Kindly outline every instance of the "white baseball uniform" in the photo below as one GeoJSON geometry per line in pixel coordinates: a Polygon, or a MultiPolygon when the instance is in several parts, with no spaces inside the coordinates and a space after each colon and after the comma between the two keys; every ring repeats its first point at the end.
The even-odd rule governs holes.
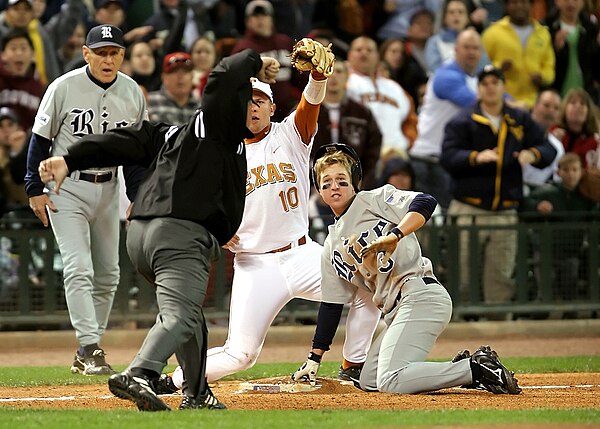
{"type": "MultiPolygon", "coordinates": [[[[237,232],[240,242],[234,249],[234,274],[231,296],[228,337],[224,346],[208,349],[206,371],[209,382],[253,366],[262,348],[269,327],[282,308],[295,297],[321,302],[320,256],[323,248],[308,236],[309,224],[308,214],[310,189],[309,170],[313,133],[308,144],[304,144],[299,129],[305,129],[308,116],[314,117],[314,132],[318,114],[307,115],[307,110],[319,108],[308,103],[303,96],[298,109],[279,123],[272,123],[270,131],[261,140],[246,144],[247,169],[246,199],[242,223],[237,232]]],[[[349,312],[343,355],[349,362],[364,362],[380,317],[379,311],[365,293],[356,295],[349,312]]],[[[182,375],[179,370],[172,376],[176,385],[182,385],[182,375]]]]}
{"type": "MultiPolygon", "coordinates": [[[[58,211],[49,213],[52,226],[64,264],[64,280],[65,294],[71,320],[79,342],[83,346],[99,343],[106,327],[114,296],[119,280],[118,250],[119,240],[119,187],[115,166],[114,168],[85,170],[85,173],[96,174],[105,170],[112,173],[112,179],[102,183],[94,183],[78,179],[81,172],[75,171],[64,182],[60,194],[56,194],[49,186],[48,194],[58,211]]],[[[136,124],[147,118],[145,98],[136,82],[126,75],[119,72],[116,81],[106,89],[91,80],[86,71],[88,65],[67,73],[53,81],[46,91],[39,107],[32,132],[52,141],[51,156],[65,155],[69,147],[85,135],[103,133],[110,129],[136,124]]]]}

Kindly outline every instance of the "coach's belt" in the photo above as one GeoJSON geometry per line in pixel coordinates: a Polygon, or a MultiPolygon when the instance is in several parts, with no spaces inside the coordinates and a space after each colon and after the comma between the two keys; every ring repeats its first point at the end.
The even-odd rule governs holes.
{"type": "Polygon", "coordinates": [[[306,236],[304,236],[295,242],[289,244],[280,248],[266,252],[269,253],[276,253],[283,252],[289,250],[294,247],[300,246],[306,244],[307,241],[306,236]]]}
{"type": "Polygon", "coordinates": [[[114,174],[110,171],[104,172],[94,174],[92,173],[79,172],[79,180],[95,183],[102,183],[110,181],[114,174]]]}
{"type": "MultiPolygon", "coordinates": [[[[423,282],[426,284],[439,284],[439,281],[432,277],[422,277],[423,282]]],[[[398,303],[399,302],[401,298],[401,294],[402,290],[400,290],[396,298],[396,303],[398,303]]],[[[416,277],[411,277],[414,278],[416,277]]]]}

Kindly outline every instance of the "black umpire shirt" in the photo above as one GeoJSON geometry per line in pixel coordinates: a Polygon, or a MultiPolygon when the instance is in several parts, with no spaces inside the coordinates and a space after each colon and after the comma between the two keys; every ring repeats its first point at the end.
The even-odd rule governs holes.
{"type": "Polygon", "coordinates": [[[223,245],[236,233],[241,221],[245,202],[246,158],[243,139],[253,136],[246,126],[247,107],[252,95],[250,77],[255,76],[262,67],[262,60],[256,52],[248,49],[224,59],[218,64],[210,75],[202,98],[201,107],[192,117],[187,125],[178,127],[144,121],[139,128],[125,127],[111,130],[102,135],[88,135],[70,148],[65,158],[69,171],[80,170],[91,166],[140,165],[148,169],[135,198],[131,219],[150,219],[158,217],[171,217],[193,221],[203,225],[223,245]]]}

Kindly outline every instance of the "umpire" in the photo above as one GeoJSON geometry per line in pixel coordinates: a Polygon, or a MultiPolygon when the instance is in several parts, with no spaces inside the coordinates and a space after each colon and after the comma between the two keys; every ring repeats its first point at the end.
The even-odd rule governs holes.
{"type": "Polygon", "coordinates": [[[250,77],[256,76],[262,81],[273,83],[280,64],[273,58],[261,58],[255,51],[247,50],[220,61],[209,77],[200,108],[186,125],[178,127],[144,121],[140,128],[128,127],[112,131],[104,135],[88,136],[71,148],[67,156],[50,158],[40,164],[40,175],[45,182],[55,179],[55,190],[59,189],[68,172],[94,165],[142,165],[148,170],[135,199],[127,239],[128,252],[136,268],[155,286],[159,314],[138,353],[125,372],[111,376],[108,382],[110,391],[117,396],[135,402],[140,410],[149,411],[169,410],[168,406],[155,394],[154,387],[169,357],[174,353],[183,369],[186,381],[183,387],[184,398],[178,408],[226,408],[212,395],[205,378],[207,330],[202,308],[207,286],[210,264],[240,225],[245,201],[246,159],[243,137],[253,137],[246,125],[246,116],[252,93],[250,77]]]}

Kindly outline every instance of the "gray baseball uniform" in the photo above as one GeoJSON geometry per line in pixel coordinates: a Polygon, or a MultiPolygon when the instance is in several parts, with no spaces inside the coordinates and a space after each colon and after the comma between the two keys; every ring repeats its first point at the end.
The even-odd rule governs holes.
{"type": "MultiPolygon", "coordinates": [[[[51,223],[63,261],[65,294],[71,320],[79,342],[83,346],[99,343],[107,325],[108,318],[119,279],[118,250],[119,239],[118,184],[115,167],[76,171],[64,182],[60,195],[49,189],[48,195],[59,211],[50,213],[51,223]],[[101,183],[79,180],[81,173],[95,175],[105,172],[112,175],[111,179],[101,183]]],[[[42,99],[33,128],[33,133],[52,141],[52,155],[58,156],[66,154],[69,147],[85,135],[103,133],[110,129],[136,124],[147,118],[146,104],[143,94],[135,81],[119,72],[116,81],[106,89],[92,81],[86,71],[86,66],[67,73],[51,83],[42,99]]]]}
{"type": "Polygon", "coordinates": [[[368,263],[374,260],[360,257],[361,249],[380,236],[388,234],[407,213],[411,202],[418,193],[399,190],[389,184],[377,189],[358,193],[348,210],[329,228],[329,234],[325,242],[322,260],[322,293],[324,302],[343,304],[350,302],[359,288],[372,294],[374,303],[381,309],[387,326],[372,345],[361,373],[360,384],[362,389],[401,393],[415,393],[472,383],[472,375],[468,358],[458,362],[424,362],[437,338],[449,323],[452,311],[452,302],[446,290],[434,276],[431,261],[422,256],[419,242],[413,232],[400,240],[392,256],[388,260],[380,254],[377,258],[377,266],[368,263]]]}

